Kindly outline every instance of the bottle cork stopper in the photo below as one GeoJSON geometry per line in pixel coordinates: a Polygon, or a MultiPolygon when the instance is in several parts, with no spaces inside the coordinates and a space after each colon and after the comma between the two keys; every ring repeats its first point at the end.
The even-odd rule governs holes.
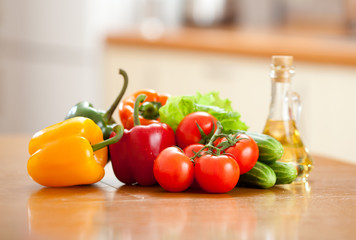
{"type": "Polygon", "coordinates": [[[272,64],[275,66],[284,66],[286,67],[293,66],[293,56],[283,56],[275,55],[277,56],[272,56],[272,64]]]}
{"type": "Polygon", "coordinates": [[[271,69],[272,69],[271,73],[271,77],[274,82],[291,82],[291,78],[294,74],[293,57],[294,56],[284,56],[274,55],[276,56],[272,56],[272,60],[271,69]]]}

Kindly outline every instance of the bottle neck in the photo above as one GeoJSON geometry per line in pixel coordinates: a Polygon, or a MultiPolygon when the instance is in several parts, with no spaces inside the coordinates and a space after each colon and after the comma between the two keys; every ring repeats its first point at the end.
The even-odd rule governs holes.
{"type": "Polygon", "coordinates": [[[278,121],[291,121],[295,122],[295,125],[299,123],[301,108],[300,99],[299,95],[295,92],[291,91],[291,80],[294,75],[295,71],[293,64],[293,58],[289,56],[273,56],[272,60],[270,76],[272,81],[272,94],[269,114],[268,119],[278,121]]]}
{"type": "Polygon", "coordinates": [[[272,80],[272,88],[271,90],[272,94],[271,99],[269,117],[267,117],[271,120],[286,120],[284,121],[292,120],[291,103],[290,101],[291,85],[290,81],[281,82],[277,82],[272,80]]]}

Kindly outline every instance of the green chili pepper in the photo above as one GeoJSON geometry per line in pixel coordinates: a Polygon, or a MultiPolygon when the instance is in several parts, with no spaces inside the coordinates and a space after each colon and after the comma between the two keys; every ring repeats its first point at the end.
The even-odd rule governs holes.
{"type": "Polygon", "coordinates": [[[119,94],[111,106],[107,111],[99,110],[95,109],[93,105],[89,102],[85,101],[80,102],[71,108],[67,115],[65,119],[67,119],[79,116],[86,117],[91,119],[102,129],[104,139],[108,139],[113,130],[113,128],[116,124],[113,118],[112,120],[112,115],[123,96],[127,88],[128,82],[128,77],[125,71],[119,68],[119,74],[123,75],[124,80],[124,84],[119,94]]]}

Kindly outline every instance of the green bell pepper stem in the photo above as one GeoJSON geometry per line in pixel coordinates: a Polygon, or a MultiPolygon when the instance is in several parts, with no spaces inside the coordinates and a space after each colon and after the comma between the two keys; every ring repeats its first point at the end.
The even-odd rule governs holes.
{"type": "Polygon", "coordinates": [[[120,69],[119,69],[118,73],[122,75],[124,79],[124,84],[120,92],[120,93],[110,107],[105,113],[103,117],[104,121],[109,122],[110,122],[111,119],[114,111],[121,100],[127,88],[128,84],[128,76],[126,72],[124,70],[120,69]]]}
{"type": "Polygon", "coordinates": [[[92,145],[93,152],[94,152],[103,148],[111,144],[113,144],[117,142],[122,138],[124,131],[124,129],[122,125],[117,125],[113,128],[113,132],[117,133],[116,134],[114,137],[107,139],[99,143],[92,145]]]}
{"type": "Polygon", "coordinates": [[[134,111],[133,115],[134,119],[134,126],[142,125],[140,124],[139,115],[139,104],[143,102],[146,98],[147,96],[145,94],[141,94],[136,98],[134,106],[134,111]]]}

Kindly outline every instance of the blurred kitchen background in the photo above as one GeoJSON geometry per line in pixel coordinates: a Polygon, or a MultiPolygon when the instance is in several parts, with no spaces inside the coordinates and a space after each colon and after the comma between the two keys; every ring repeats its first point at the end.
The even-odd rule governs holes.
{"type": "Polygon", "coordinates": [[[356,163],[356,152],[352,152],[356,130],[356,111],[354,106],[356,99],[356,0],[134,0],[21,0],[0,0],[0,134],[30,134],[62,120],[72,106],[82,100],[89,100],[96,108],[107,109],[120,90],[123,81],[117,74],[118,68],[123,68],[129,73],[130,81],[126,95],[143,88],[150,88],[173,95],[194,94],[197,90],[205,93],[212,90],[219,91],[222,97],[232,99],[234,107],[253,131],[262,131],[268,113],[270,97],[269,63],[272,54],[294,55],[296,70],[293,87],[301,95],[303,110],[299,127],[304,141],[312,153],[328,156],[356,163]]]}

